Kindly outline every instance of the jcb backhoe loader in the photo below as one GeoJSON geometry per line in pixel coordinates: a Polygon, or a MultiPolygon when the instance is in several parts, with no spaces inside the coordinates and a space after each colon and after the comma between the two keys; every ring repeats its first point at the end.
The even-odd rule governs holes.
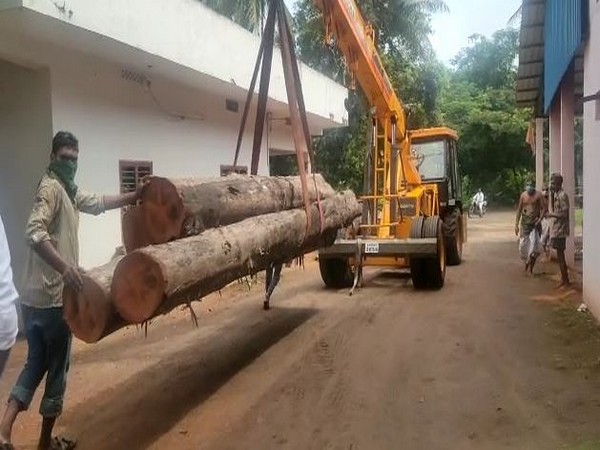
{"type": "Polygon", "coordinates": [[[405,109],[396,94],[385,70],[375,44],[373,28],[364,21],[354,0],[314,0],[324,17],[327,39],[336,44],[344,56],[352,76],[364,92],[372,111],[372,128],[365,170],[362,218],[354,232],[340,237],[333,245],[318,252],[322,279],[329,288],[355,287],[360,283],[363,266],[383,266],[393,268],[410,268],[413,285],[418,289],[438,289],[443,288],[447,265],[461,264],[462,249],[466,236],[466,226],[461,199],[461,181],[458,168],[457,133],[449,128],[434,128],[408,131],[405,109]]]}

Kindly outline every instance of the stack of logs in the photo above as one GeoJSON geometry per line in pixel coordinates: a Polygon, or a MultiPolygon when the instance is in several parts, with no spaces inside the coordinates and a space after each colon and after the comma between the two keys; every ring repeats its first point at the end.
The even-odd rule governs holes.
{"type": "Polygon", "coordinates": [[[362,212],[353,192],[336,193],[319,174],[310,177],[308,194],[311,204],[308,214],[304,206],[300,177],[267,177],[234,175],[213,180],[152,178],[144,191],[140,205],[129,208],[122,216],[122,232],[126,254],[115,258],[105,265],[90,270],[83,275],[83,289],[78,292],[65,287],[63,297],[65,318],[75,336],[88,343],[93,343],[129,324],[139,324],[220,289],[241,277],[264,270],[269,263],[281,263],[331,244],[340,228],[349,224],[362,212]]]}

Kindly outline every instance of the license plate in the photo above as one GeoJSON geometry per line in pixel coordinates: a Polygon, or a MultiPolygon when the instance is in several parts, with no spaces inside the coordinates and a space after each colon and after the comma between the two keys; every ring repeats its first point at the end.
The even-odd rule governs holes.
{"type": "Polygon", "coordinates": [[[367,254],[371,254],[378,253],[379,251],[379,243],[375,242],[367,242],[369,243],[365,243],[365,247],[364,252],[367,254]]]}

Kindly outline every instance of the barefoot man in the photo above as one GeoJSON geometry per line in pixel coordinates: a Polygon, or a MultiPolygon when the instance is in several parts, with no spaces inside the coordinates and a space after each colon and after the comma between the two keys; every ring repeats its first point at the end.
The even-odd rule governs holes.
{"type": "Polygon", "coordinates": [[[536,190],[532,182],[528,182],[526,189],[520,196],[515,225],[515,234],[520,237],[519,248],[521,257],[525,263],[525,270],[531,275],[538,256],[536,243],[539,242],[541,233],[541,221],[544,215],[545,209],[543,194],[536,190]],[[532,236],[534,229],[537,233],[536,242],[530,240],[536,236],[532,236]]]}
{"type": "Polygon", "coordinates": [[[560,173],[555,173],[551,176],[550,189],[553,194],[551,202],[552,209],[547,216],[552,219],[550,233],[551,245],[556,250],[561,274],[561,282],[557,288],[569,287],[570,283],[567,264],[565,259],[566,239],[570,233],[570,226],[569,219],[570,205],[568,196],[562,188],[563,178],[560,173]]]}

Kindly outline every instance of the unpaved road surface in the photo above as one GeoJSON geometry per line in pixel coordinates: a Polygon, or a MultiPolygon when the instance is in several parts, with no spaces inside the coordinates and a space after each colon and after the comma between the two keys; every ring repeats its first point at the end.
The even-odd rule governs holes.
{"type": "MultiPolygon", "coordinates": [[[[92,347],[75,342],[66,408],[57,430],[78,438],[81,450],[188,449],[558,449],[600,449],[600,333],[589,315],[575,311],[580,296],[577,292],[555,292],[551,273],[528,279],[522,272],[511,227],[513,215],[501,213],[470,221],[470,233],[463,266],[448,269],[446,288],[439,292],[414,292],[407,276],[370,271],[364,288],[350,298],[345,291],[324,291],[314,261],[303,270],[287,270],[274,297],[274,310],[262,312],[261,284],[250,291],[240,285],[195,305],[200,327],[194,328],[187,312],[178,312],[151,323],[147,335],[133,328],[119,333],[92,347]]],[[[14,442],[22,448],[33,448],[39,422],[36,405],[19,419],[14,442]]],[[[24,359],[26,344],[17,345],[1,385],[5,397],[24,359]]],[[[549,262],[538,270],[556,271],[549,262]]]]}

